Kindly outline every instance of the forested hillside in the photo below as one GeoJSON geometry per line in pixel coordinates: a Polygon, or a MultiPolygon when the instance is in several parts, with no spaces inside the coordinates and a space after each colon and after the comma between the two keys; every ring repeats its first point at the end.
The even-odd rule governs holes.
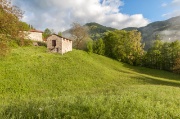
{"type": "Polygon", "coordinates": [[[96,40],[103,37],[104,34],[105,36],[105,33],[109,31],[113,31],[117,29],[109,27],[108,27],[101,25],[97,23],[88,23],[84,25],[87,26],[88,26],[89,30],[89,34],[91,38],[91,39],[96,40]]]}
{"type": "Polygon", "coordinates": [[[153,41],[157,39],[157,36],[159,36],[159,38],[163,41],[168,42],[172,42],[176,40],[180,40],[180,16],[176,16],[178,17],[171,18],[167,20],[163,21],[161,21],[153,22],[144,27],[136,28],[126,28],[123,30],[134,30],[136,29],[142,33],[142,40],[144,44],[145,42],[145,48],[146,50],[150,48],[152,46],[153,42],[153,41]]]}

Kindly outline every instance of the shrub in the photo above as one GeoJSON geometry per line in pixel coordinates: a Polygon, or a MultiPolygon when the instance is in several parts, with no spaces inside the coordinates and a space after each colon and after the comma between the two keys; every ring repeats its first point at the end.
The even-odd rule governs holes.
{"type": "Polygon", "coordinates": [[[15,41],[18,45],[19,46],[32,46],[33,42],[32,41],[28,39],[16,38],[14,39],[15,41]]]}
{"type": "Polygon", "coordinates": [[[175,60],[175,64],[173,68],[173,72],[180,74],[180,57],[179,57],[175,60]]]}
{"type": "Polygon", "coordinates": [[[7,55],[10,51],[10,49],[6,42],[0,41],[0,57],[3,56],[3,57],[7,55]]]}
{"type": "Polygon", "coordinates": [[[0,57],[3,56],[3,57],[7,55],[10,51],[10,46],[9,48],[8,43],[10,39],[5,35],[0,35],[0,57]]]}
{"type": "Polygon", "coordinates": [[[38,46],[42,46],[47,47],[47,43],[45,42],[37,41],[38,46]]]}
{"type": "Polygon", "coordinates": [[[87,49],[88,53],[93,53],[93,42],[91,41],[90,40],[87,44],[87,49]]]}

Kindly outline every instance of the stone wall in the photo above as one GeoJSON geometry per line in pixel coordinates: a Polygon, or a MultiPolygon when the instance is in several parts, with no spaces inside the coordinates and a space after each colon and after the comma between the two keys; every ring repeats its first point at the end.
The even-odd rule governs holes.
{"type": "Polygon", "coordinates": [[[62,53],[62,38],[59,37],[55,35],[53,35],[47,38],[47,49],[52,52],[55,52],[63,54],[62,53]],[[56,40],[56,46],[54,46],[56,47],[52,46],[52,41],[55,40],[56,40]]]}
{"type": "Polygon", "coordinates": [[[62,45],[62,53],[65,53],[69,51],[72,51],[72,41],[67,39],[63,38],[62,45]]]}
{"type": "Polygon", "coordinates": [[[25,39],[28,39],[36,41],[43,41],[42,34],[42,32],[35,32],[27,31],[29,32],[25,31],[24,30],[25,35],[25,39]]]}
{"type": "Polygon", "coordinates": [[[68,39],[61,37],[57,35],[51,35],[51,36],[47,38],[47,49],[52,52],[55,52],[63,54],[67,52],[72,51],[72,41],[68,39]],[[52,43],[54,39],[56,42],[56,46],[53,46],[52,43]]]}

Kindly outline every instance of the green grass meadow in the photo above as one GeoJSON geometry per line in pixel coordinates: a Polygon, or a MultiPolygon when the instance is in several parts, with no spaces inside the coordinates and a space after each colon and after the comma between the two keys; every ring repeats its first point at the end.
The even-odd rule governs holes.
{"type": "Polygon", "coordinates": [[[78,50],[74,50],[63,55],[61,55],[54,53],[49,53],[45,47],[20,47],[12,50],[11,54],[5,58],[0,58],[0,119],[180,119],[180,76],[169,72],[127,65],[109,58],[95,54],[89,54],[86,52],[78,50]]]}

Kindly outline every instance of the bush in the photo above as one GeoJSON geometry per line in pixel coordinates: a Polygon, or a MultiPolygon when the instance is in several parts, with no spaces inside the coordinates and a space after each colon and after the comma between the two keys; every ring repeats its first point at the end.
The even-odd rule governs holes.
{"type": "Polygon", "coordinates": [[[0,57],[3,57],[7,55],[10,51],[10,49],[8,45],[7,44],[7,43],[0,41],[0,57]]]}
{"type": "Polygon", "coordinates": [[[180,74],[180,57],[179,57],[175,60],[175,64],[173,68],[173,72],[180,74]]]}
{"type": "Polygon", "coordinates": [[[38,46],[42,46],[47,47],[47,43],[45,42],[37,41],[38,46]]]}
{"type": "Polygon", "coordinates": [[[10,51],[10,47],[8,46],[8,42],[11,40],[5,35],[0,35],[0,57],[3,56],[3,57],[7,55],[10,51]]]}
{"type": "Polygon", "coordinates": [[[90,40],[87,44],[87,52],[89,53],[93,53],[93,42],[91,41],[90,40]]]}
{"type": "Polygon", "coordinates": [[[14,39],[17,44],[19,45],[17,46],[32,46],[33,42],[32,41],[28,39],[17,38],[15,39],[14,39]]]}

